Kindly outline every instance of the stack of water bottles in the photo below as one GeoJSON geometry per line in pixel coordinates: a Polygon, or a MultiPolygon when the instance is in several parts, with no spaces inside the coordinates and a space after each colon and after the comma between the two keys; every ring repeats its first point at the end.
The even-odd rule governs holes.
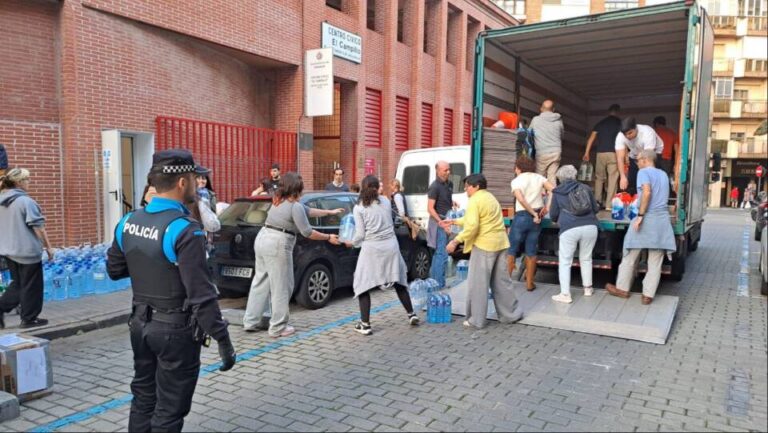
{"type": "MultiPolygon", "coordinates": [[[[465,215],[465,209],[450,209],[446,215],[446,219],[454,220],[461,218],[465,215]]],[[[454,224],[451,228],[452,234],[457,234],[461,232],[463,228],[459,225],[454,224]]]]}
{"type": "Polygon", "coordinates": [[[409,291],[415,311],[423,310],[426,306],[427,312],[427,323],[450,323],[452,319],[452,303],[451,296],[447,293],[439,291],[440,287],[436,280],[430,278],[426,280],[417,279],[410,284],[409,291]]]}
{"type": "Polygon", "coordinates": [[[106,269],[106,254],[109,244],[103,244],[95,245],[86,244],[78,246],[57,250],[54,255],[55,259],[51,262],[47,260],[47,255],[43,255],[44,289],[44,301],[61,301],[67,299],[77,299],[84,296],[103,294],[124,290],[130,288],[130,279],[126,278],[114,282],[108,277],[106,269]]]}

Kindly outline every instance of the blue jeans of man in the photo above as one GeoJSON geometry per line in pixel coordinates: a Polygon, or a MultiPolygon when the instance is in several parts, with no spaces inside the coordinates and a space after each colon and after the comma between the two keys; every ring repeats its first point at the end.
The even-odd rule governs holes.
{"type": "Polygon", "coordinates": [[[436,234],[436,248],[433,256],[430,271],[430,277],[436,280],[439,284],[441,288],[445,286],[446,282],[445,279],[446,263],[448,256],[446,249],[448,241],[448,236],[444,229],[438,227],[436,234]]]}
{"type": "Polygon", "coordinates": [[[517,256],[521,246],[524,246],[524,254],[529,257],[536,256],[537,252],[538,242],[539,235],[541,231],[541,224],[535,224],[531,215],[527,212],[523,211],[519,211],[515,215],[509,235],[510,246],[509,255],[517,256]]]}

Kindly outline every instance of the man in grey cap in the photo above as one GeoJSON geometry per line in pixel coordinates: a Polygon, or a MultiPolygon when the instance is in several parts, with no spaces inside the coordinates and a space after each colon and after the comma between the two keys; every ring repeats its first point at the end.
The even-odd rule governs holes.
{"type": "Polygon", "coordinates": [[[108,252],[108,272],[111,279],[130,277],[133,294],[133,306],[129,324],[131,344],[134,354],[134,378],[131,384],[132,400],[128,429],[132,432],[166,431],[177,432],[182,430],[184,418],[189,412],[200,369],[201,346],[209,344],[209,335],[217,341],[221,361],[220,371],[226,371],[234,366],[236,358],[227,328],[218,305],[217,296],[206,261],[205,236],[201,225],[191,218],[185,204],[195,199],[195,163],[189,151],[176,149],[156,152],[148,178],[158,193],[146,207],[130,213],[121,219],[115,230],[115,238],[108,252]]]}

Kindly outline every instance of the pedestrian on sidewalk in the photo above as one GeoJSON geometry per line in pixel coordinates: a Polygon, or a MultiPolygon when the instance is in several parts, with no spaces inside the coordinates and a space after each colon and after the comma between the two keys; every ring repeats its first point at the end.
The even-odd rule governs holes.
{"type": "Polygon", "coordinates": [[[130,213],[122,218],[115,229],[115,238],[108,252],[107,271],[112,280],[130,276],[133,295],[132,313],[129,320],[130,338],[134,356],[134,377],[131,383],[132,399],[128,428],[132,432],[146,432],[155,431],[180,432],[190,408],[200,369],[200,352],[209,335],[217,341],[222,364],[219,371],[228,371],[236,362],[235,351],[217,301],[217,291],[212,282],[206,259],[205,239],[200,224],[191,219],[184,204],[194,199],[196,187],[194,176],[195,164],[191,152],[174,148],[154,153],[150,178],[158,193],[147,207],[130,213]]]}
{"type": "Polygon", "coordinates": [[[434,249],[430,270],[430,277],[438,282],[440,288],[445,287],[446,280],[445,275],[446,264],[448,257],[446,250],[450,229],[441,229],[440,223],[451,209],[454,203],[452,198],[453,190],[452,184],[449,179],[451,171],[449,163],[445,161],[438,161],[435,166],[436,178],[429,187],[427,193],[428,200],[427,207],[429,215],[427,243],[430,248],[434,249]]]}
{"type": "Polygon", "coordinates": [[[196,190],[195,198],[193,203],[189,203],[188,207],[194,219],[201,223],[204,229],[208,233],[213,233],[217,232],[221,229],[221,225],[215,210],[215,206],[212,206],[210,200],[215,200],[215,193],[207,187],[210,183],[208,176],[210,170],[202,166],[197,166],[195,170],[196,190]]]}
{"type": "Polygon", "coordinates": [[[353,290],[359,302],[361,321],[356,323],[354,329],[364,335],[371,335],[370,313],[371,305],[370,291],[377,288],[394,288],[399,299],[406,311],[410,325],[419,325],[419,319],[414,311],[407,288],[407,268],[401,253],[394,229],[392,218],[392,209],[390,201],[379,193],[380,181],[375,175],[368,175],[362,180],[360,196],[353,210],[355,225],[355,232],[352,242],[344,242],[348,248],[357,247],[361,248],[354,274],[353,290]]]}
{"type": "Polygon", "coordinates": [[[739,192],[738,186],[734,186],[731,191],[730,194],[730,207],[733,208],[737,208],[738,206],[739,192]]]}
{"type": "Polygon", "coordinates": [[[201,199],[206,201],[209,207],[214,214],[216,213],[217,197],[212,185],[212,182],[210,178],[211,170],[202,166],[198,166],[196,169],[195,176],[197,187],[198,195],[201,199]]]}
{"type": "Polygon", "coordinates": [[[522,318],[523,313],[514,293],[513,283],[507,270],[509,241],[505,229],[501,206],[498,201],[487,189],[487,181],[484,175],[478,173],[466,177],[463,181],[469,199],[465,215],[455,220],[444,220],[440,225],[449,228],[453,223],[464,228],[446,247],[448,253],[452,254],[460,244],[464,244],[464,253],[471,253],[469,261],[467,301],[464,326],[469,327],[483,328],[486,324],[488,301],[488,288],[490,288],[500,323],[514,323],[522,318]]]}
{"type": "Polygon", "coordinates": [[[562,150],[562,143],[564,132],[564,125],[560,114],[554,112],[554,102],[551,100],[544,100],[540,108],[540,114],[531,119],[530,128],[534,133],[536,172],[540,175],[544,176],[553,185],[556,183],[555,174],[560,165],[562,150]]]}
{"type": "Polygon", "coordinates": [[[616,284],[606,284],[606,290],[612,295],[624,298],[629,298],[637,264],[643,250],[648,250],[647,271],[643,284],[642,304],[647,305],[652,302],[658,287],[665,253],[672,253],[676,251],[676,245],[668,209],[669,187],[669,179],[666,173],[654,166],[657,155],[653,149],[646,149],[639,153],[637,158],[638,168],[637,183],[640,188],[638,215],[632,220],[625,236],[623,248],[624,254],[618,273],[616,284]]]}
{"type": "Polygon", "coordinates": [[[333,181],[328,183],[325,187],[325,191],[340,192],[349,192],[349,187],[343,180],[344,174],[344,170],[340,167],[334,168],[333,181]]]}
{"type": "Polygon", "coordinates": [[[38,317],[43,308],[43,269],[41,261],[44,250],[50,262],[55,258],[44,226],[45,219],[37,202],[28,195],[30,172],[22,168],[13,168],[0,177],[0,225],[4,233],[0,237],[0,256],[5,257],[11,274],[12,283],[0,297],[0,329],[5,327],[4,314],[20,306],[21,328],[28,328],[46,325],[49,321],[38,317]]]}
{"type": "Polygon", "coordinates": [[[526,156],[522,156],[517,159],[515,170],[516,176],[511,183],[512,192],[516,199],[515,207],[516,211],[512,223],[509,234],[510,247],[508,253],[510,257],[508,262],[510,275],[514,270],[517,254],[521,246],[524,246],[526,287],[529,292],[535,289],[534,281],[537,264],[536,259],[539,235],[541,231],[541,221],[548,212],[548,208],[545,204],[543,197],[549,195],[548,202],[551,198],[550,192],[554,189],[554,185],[543,176],[534,172],[535,168],[535,162],[526,156]]]}
{"type": "Polygon", "coordinates": [[[615,149],[616,138],[621,129],[621,121],[619,117],[620,107],[617,103],[609,106],[609,115],[595,125],[588,140],[585,153],[582,159],[586,161],[590,161],[590,153],[593,143],[597,141],[596,151],[595,180],[595,194],[597,202],[609,210],[611,209],[611,200],[615,196],[619,178],[615,149]],[[602,195],[605,189],[605,196],[602,195]]]}
{"type": "Polygon", "coordinates": [[[390,183],[390,189],[392,193],[390,197],[393,209],[393,219],[398,216],[402,219],[403,223],[409,227],[411,236],[414,241],[417,238],[421,228],[419,224],[409,218],[407,204],[405,197],[402,191],[401,182],[397,179],[392,179],[390,183]]]}
{"type": "Polygon", "coordinates": [[[553,191],[550,213],[551,221],[559,223],[559,247],[558,256],[561,293],[551,297],[555,302],[572,303],[570,288],[572,260],[578,247],[579,253],[579,260],[584,296],[592,296],[593,292],[592,279],[592,259],[593,249],[598,236],[598,221],[596,215],[600,208],[591,189],[586,185],[576,181],[577,173],[575,166],[567,165],[560,168],[556,174],[559,184],[553,191]]]}
{"type": "MultiPolygon", "coordinates": [[[[310,209],[299,201],[304,188],[302,177],[296,173],[290,172],[281,178],[273,199],[273,205],[269,210],[264,226],[259,232],[254,243],[255,259],[255,272],[250,289],[245,313],[243,319],[243,327],[248,333],[262,329],[262,320],[271,303],[271,317],[268,330],[271,337],[285,337],[295,333],[294,327],[289,325],[289,303],[295,286],[294,281],[293,250],[299,234],[311,240],[326,241],[339,246],[338,236],[334,234],[326,234],[313,230],[308,220],[310,209]]],[[[325,212],[336,214],[339,210],[325,212]]]]}

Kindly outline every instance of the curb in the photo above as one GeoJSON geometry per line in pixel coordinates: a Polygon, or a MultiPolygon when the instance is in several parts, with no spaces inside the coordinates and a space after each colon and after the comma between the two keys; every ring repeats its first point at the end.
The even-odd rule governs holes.
{"type": "Polygon", "coordinates": [[[24,333],[33,336],[50,340],[58,339],[81,334],[92,331],[111,327],[122,324],[126,324],[130,315],[130,311],[120,311],[73,322],[53,326],[29,331],[24,333]]]}

